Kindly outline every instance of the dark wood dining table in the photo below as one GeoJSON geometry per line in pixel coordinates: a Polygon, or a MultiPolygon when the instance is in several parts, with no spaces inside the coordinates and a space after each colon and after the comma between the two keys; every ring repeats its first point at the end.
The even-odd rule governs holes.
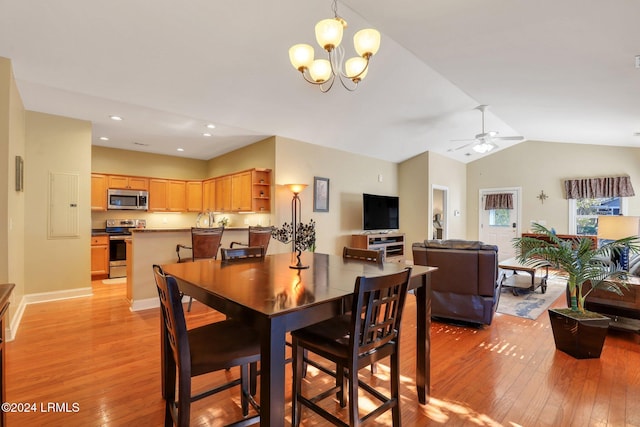
{"type": "MultiPolygon", "coordinates": [[[[285,347],[287,332],[333,317],[341,311],[344,300],[353,293],[356,277],[361,276],[371,277],[398,272],[407,266],[397,263],[384,263],[380,265],[358,261],[344,260],[341,256],[304,252],[301,257],[302,264],[309,267],[304,269],[295,269],[288,267],[296,263],[295,256],[289,253],[270,255],[258,260],[227,262],[212,260],[163,265],[164,272],[175,277],[182,292],[227,315],[250,323],[258,329],[261,337],[261,364],[260,387],[261,426],[283,426],[285,410],[285,347]]],[[[412,276],[409,288],[413,290],[417,299],[416,385],[419,403],[427,403],[430,383],[430,273],[437,268],[422,266],[412,266],[412,276]]]]}

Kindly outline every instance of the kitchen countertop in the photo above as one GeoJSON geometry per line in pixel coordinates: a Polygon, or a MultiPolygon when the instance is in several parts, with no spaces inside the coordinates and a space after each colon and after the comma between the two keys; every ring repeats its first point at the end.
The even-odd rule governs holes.
{"type": "MultiPolygon", "coordinates": [[[[187,231],[191,231],[191,227],[187,228],[139,228],[131,229],[132,233],[138,233],[159,232],[168,232],[187,231]]],[[[224,231],[244,230],[248,231],[248,227],[226,227],[224,231]]]]}

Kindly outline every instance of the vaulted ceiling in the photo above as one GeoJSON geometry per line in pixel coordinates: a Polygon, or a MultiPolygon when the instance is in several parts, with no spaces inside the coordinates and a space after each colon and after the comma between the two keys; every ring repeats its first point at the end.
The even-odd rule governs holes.
{"type": "MultiPolygon", "coordinates": [[[[338,85],[324,94],[301,78],[288,61],[288,48],[295,43],[315,44],[314,24],[333,15],[329,0],[244,0],[230,1],[116,0],[95,3],[84,0],[1,0],[0,5],[0,56],[10,58],[26,109],[92,121],[94,128],[93,144],[194,158],[209,159],[272,134],[397,162],[429,150],[467,163],[483,156],[467,147],[457,150],[482,130],[478,104],[489,104],[485,128],[502,136],[523,135],[527,140],[626,146],[640,146],[640,69],[635,67],[635,56],[640,54],[640,1],[569,0],[564,1],[454,0],[346,0],[338,3],[338,14],[348,21],[344,42],[348,57],[353,53],[350,38],[359,29],[372,26],[382,33],[381,49],[372,59],[368,75],[355,92],[348,92],[338,85]],[[216,125],[209,137],[202,136],[210,122],[216,125]],[[123,116],[121,123],[108,119],[113,114],[123,116]]],[[[497,150],[512,146],[516,141],[500,141],[497,150]]]]}

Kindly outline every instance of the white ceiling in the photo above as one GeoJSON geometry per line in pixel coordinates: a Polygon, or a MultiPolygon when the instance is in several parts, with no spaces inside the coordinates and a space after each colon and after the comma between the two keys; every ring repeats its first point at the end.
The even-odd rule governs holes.
{"type": "MultiPolygon", "coordinates": [[[[82,0],[0,0],[0,56],[10,58],[26,109],[88,120],[94,124],[93,144],[194,158],[209,159],[272,134],[398,162],[428,150],[466,162],[481,158],[469,148],[448,152],[480,132],[480,112],[474,109],[479,104],[490,104],[485,127],[503,136],[524,135],[528,140],[625,146],[640,146],[640,85],[640,70],[634,67],[634,57],[640,54],[640,2],[636,0],[539,0],[534,2],[505,0],[347,0],[339,2],[338,13],[350,23],[345,35],[347,55],[352,54],[351,37],[358,29],[373,26],[382,32],[381,50],[373,57],[368,76],[354,93],[337,86],[325,94],[305,82],[288,62],[288,47],[301,41],[315,45],[313,27],[318,20],[332,16],[330,0],[237,0],[233,1],[115,0],[98,2],[82,0]],[[210,137],[202,136],[207,122],[217,124],[210,137]],[[116,123],[107,117],[114,113],[126,119],[116,123]],[[99,136],[109,136],[109,142],[99,141],[99,136]]],[[[500,150],[514,144],[501,141],[500,150]]]]}

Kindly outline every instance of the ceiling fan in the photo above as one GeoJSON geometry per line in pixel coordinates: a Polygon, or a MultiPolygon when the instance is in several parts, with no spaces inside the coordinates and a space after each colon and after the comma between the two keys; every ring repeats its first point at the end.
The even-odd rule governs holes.
{"type": "Polygon", "coordinates": [[[474,139],[458,140],[451,140],[454,141],[470,141],[469,143],[455,148],[448,149],[449,152],[459,150],[471,146],[474,151],[482,154],[490,151],[497,147],[496,141],[521,141],[525,139],[523,136],[498,136],[498,131],[493,131],[485,132],[485,112],[489,106],[487,105],[480,105],[474,109],[476,109],[480,111],[482,115],[482,128],[481,133],[477,134],[474,139]]]}

